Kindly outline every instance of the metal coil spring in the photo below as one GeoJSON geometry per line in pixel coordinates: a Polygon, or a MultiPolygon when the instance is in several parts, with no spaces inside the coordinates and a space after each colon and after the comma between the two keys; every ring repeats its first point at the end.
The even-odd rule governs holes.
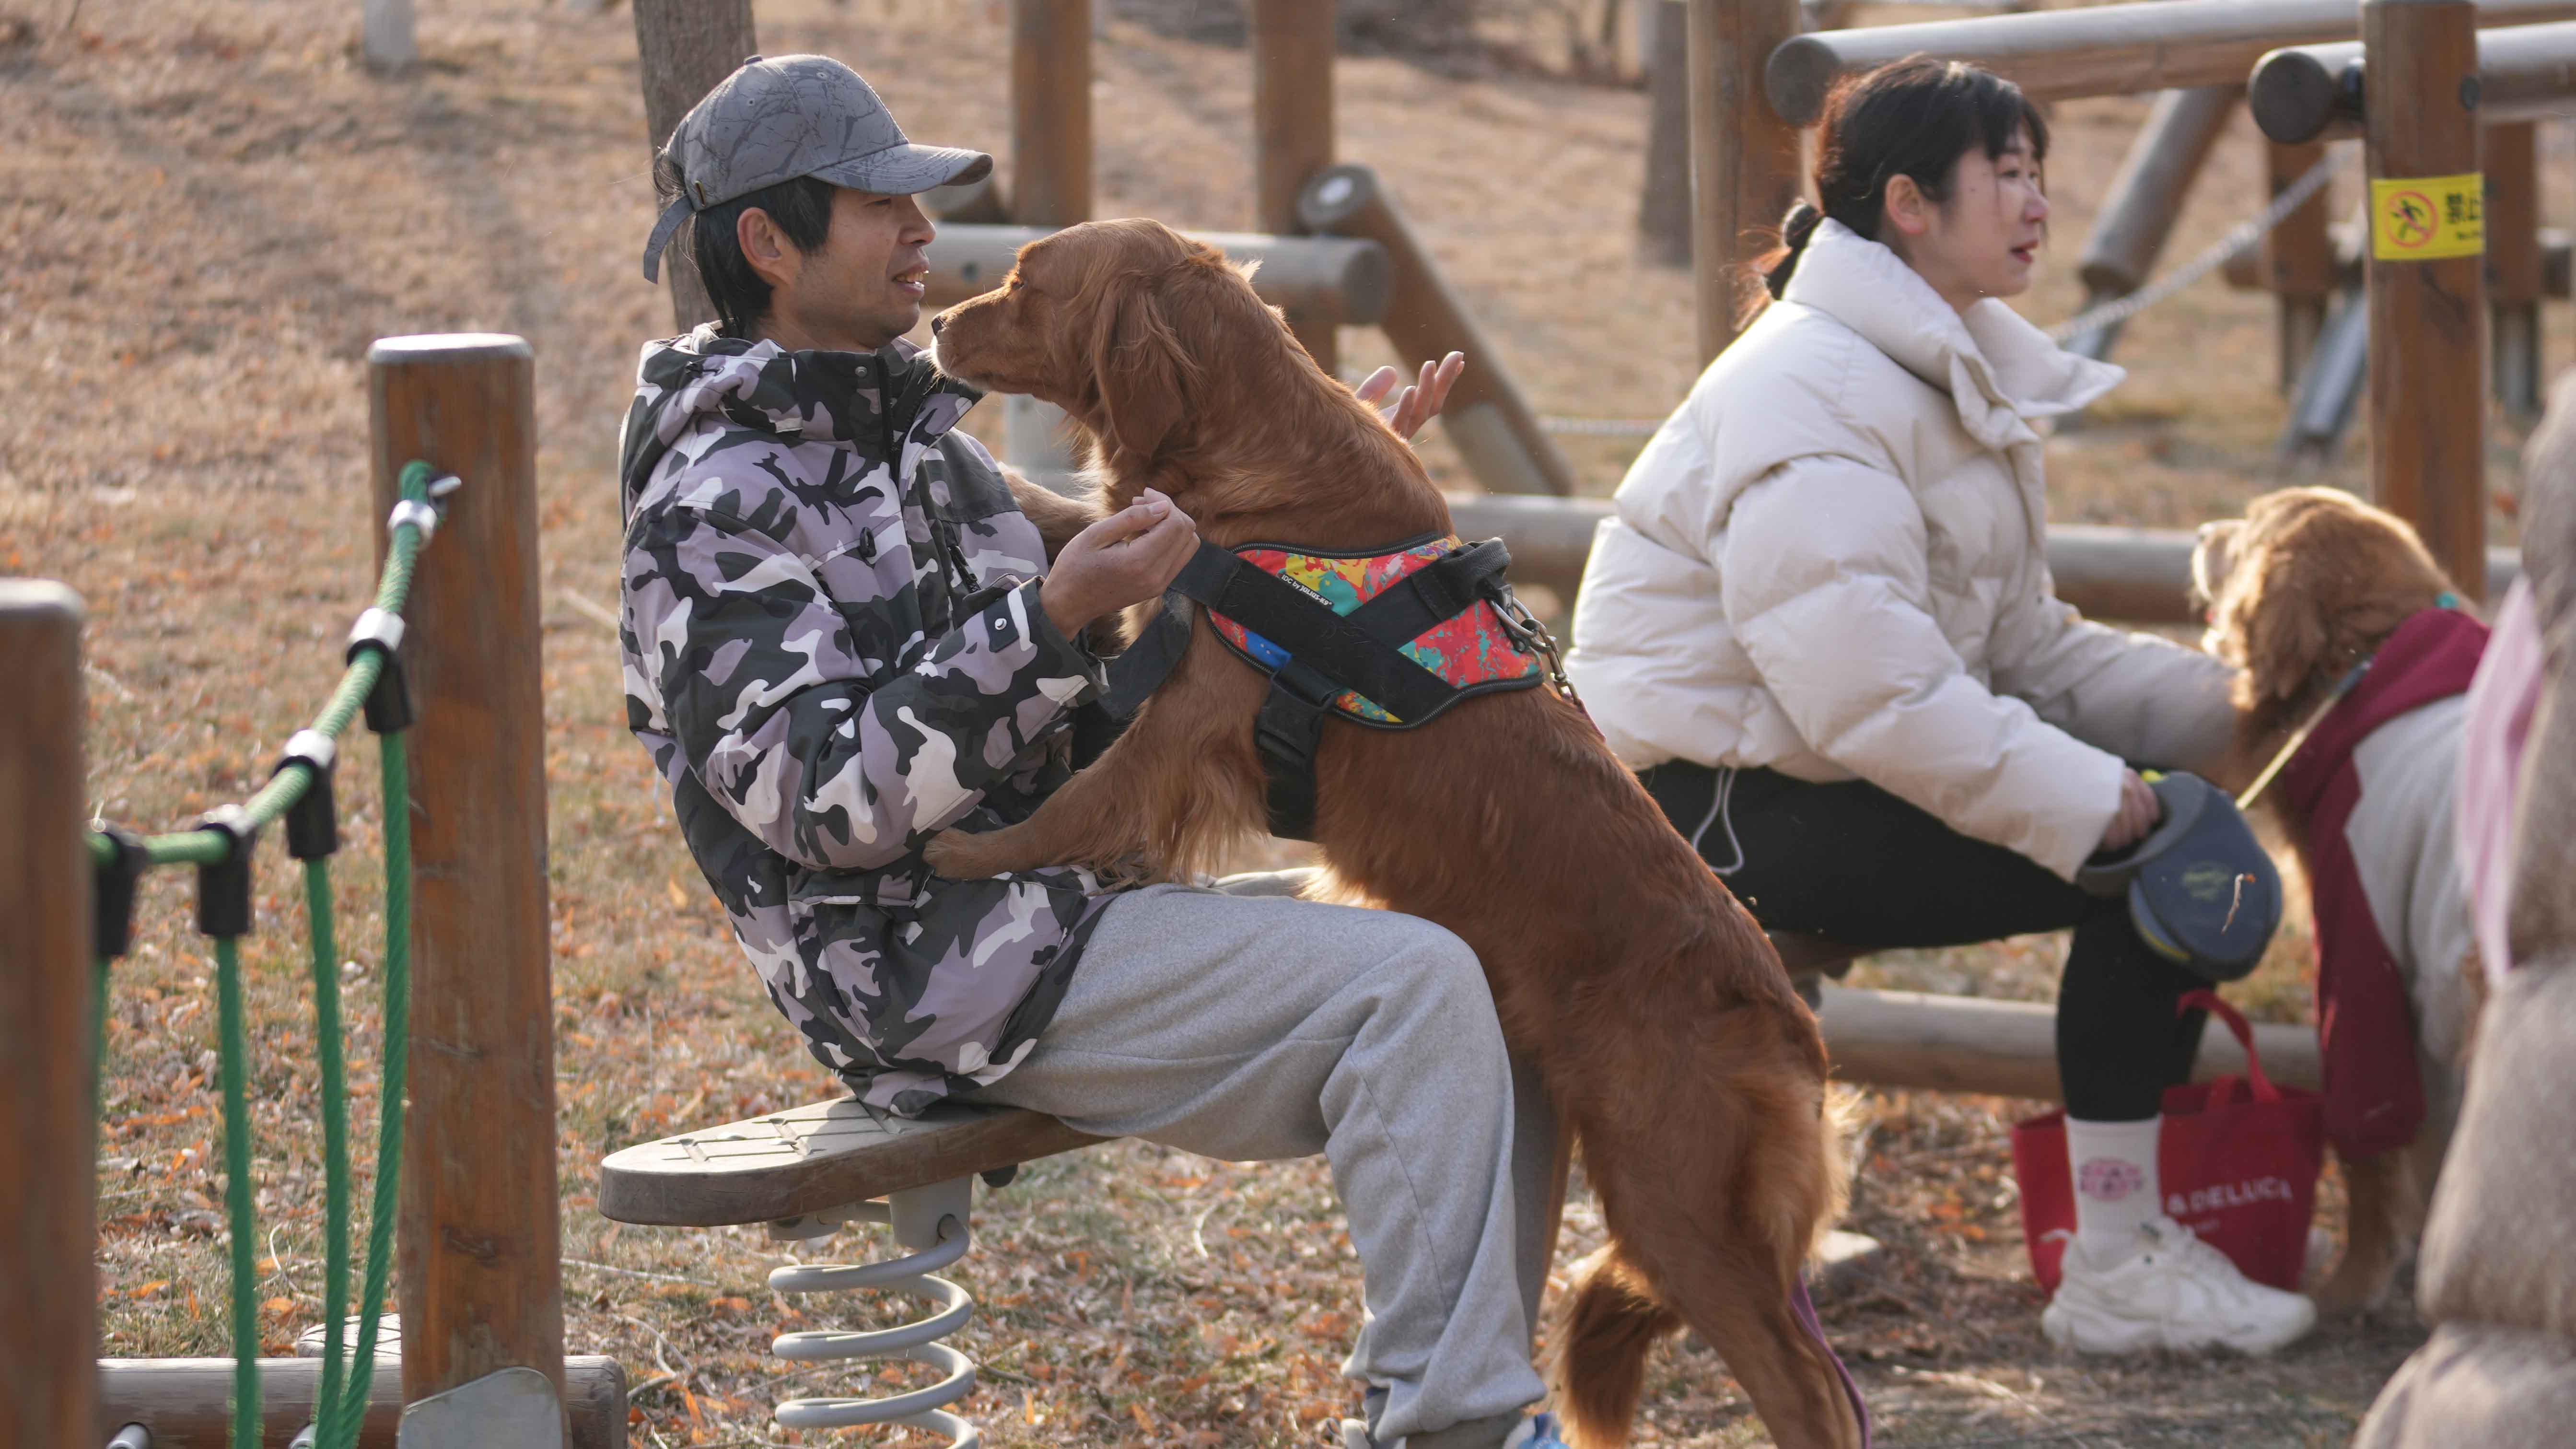
{"type": "Polygon", "coordinates": [[[973,1313],[973,1301],[959,1285],[933,1274],[959,1261],[972,1245],[967,1216],[972,1179],[960,1179],[845,1208],[769,1225],[772,1238],[793,1240],[824,1236],[843,1222],[876,1222],[892,1226],[898,1245],[917,1250],[893,1260],[859,1265],[793,1265],[773,1270],[767,1282],[774,1291],[793,1294],[877,1290],[905,1293],[932,1307],[931,1315],[891,1328],[869,1331],[799,1331],[778,1336],[771,1347],[776,1356],[796,1362],[905,1359],[940,1370],[942,1378],[922,1388],[880,1397],[807,1397],[780,1402],[773,1410],[774,1421],[787,1428],[814,1429],[897,1422],[947,1436],[949,1449],[980,1449],[980,1431],[944,1408],[973,1391],[977,1366],[961,1352],[941,1341],[961,1329],[973,1313]]]}

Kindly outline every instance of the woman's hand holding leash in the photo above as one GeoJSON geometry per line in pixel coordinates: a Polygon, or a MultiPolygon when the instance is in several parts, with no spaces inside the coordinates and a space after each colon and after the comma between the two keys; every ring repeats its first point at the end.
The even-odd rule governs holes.
{"type": "Polygon", "coordinates": [[[1198,547],[1194,521],[1160,492],[1148,488],[1135,503],[1086,527],[1063,546],[1040,588],[1040,601],[1059,631],[1069,638],[1103,615],[1162,595],[1198,547]]]}
{"type": "Polygon", "coordinates": [[[2157,823],[2162,808],[2152,789],[2134,769],[2123,771],[2120,804],[2101,840],[2098,850],[2106,852],[2125,848],[2147,835],[2157,823]]]}
{"type": "MultiPolygon", "coordinates": [[[[1416,384],[1406,387],[1393,404],[1380,412],[1396,435],[1410,441],[1430,419],[1441,411],[1451,388],[1466,366],[1463,353],[1451,351],[1437,363],[1422,363],[1416,384]]],[[[1353,390],[1360,401],[1372,403],[1392,390],[1400,374],[1391,366],[1379,368],[1353,390]]]]}

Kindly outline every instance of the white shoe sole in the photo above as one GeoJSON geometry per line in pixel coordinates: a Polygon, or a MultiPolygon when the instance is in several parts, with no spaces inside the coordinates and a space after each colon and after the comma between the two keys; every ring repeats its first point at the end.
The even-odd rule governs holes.
{"type": "Polygon", "coordinates": [[[2158,1349],[2180,1352],[2195,1352],[2222,1347],[2250,1356],[2265,1356],[2301,1339],[2315,1326],[2313,1310],[2302,1321],[2269,1335],[2217,1336],[2184,1345],[2167,1341],[2161,1328],[2152,1324],[2122,1325],[2122,1330],[2106,1338],[2080,1336],[2066,1316],[2054,1313],[2055,1303],[2042,1316],[2043,1335],[2060,1348],[2093,1355],[2128,1355],[2158,1349]]]}

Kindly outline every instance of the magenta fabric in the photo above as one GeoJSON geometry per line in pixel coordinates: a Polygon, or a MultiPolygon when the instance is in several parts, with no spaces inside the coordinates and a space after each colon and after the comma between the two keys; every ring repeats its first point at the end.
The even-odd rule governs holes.
{"type": "Polygon", "coordinates": [[[2511,877],[2513,805],[2526,746],[2544,680],[2545,652],[2529,584],[2517,579],[2499,610],[2491,639],[2468,692],[2455,820],[2462,878],[2469,899],[2476,942],[2489,980],[2500,983],[2511,962],[2507,933],[2508,889],[2511,877]]]}

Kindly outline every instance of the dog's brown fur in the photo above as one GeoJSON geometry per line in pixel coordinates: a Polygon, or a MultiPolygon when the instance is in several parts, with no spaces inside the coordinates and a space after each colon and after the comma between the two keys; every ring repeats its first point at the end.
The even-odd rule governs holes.
{"type": "MultiPolygon", "coordinates": [[[[2340,680],[2409,617],[2454,588],[2407,522],[2337,489],[2311,487],[2282,490],[2253,501],[2245,518],[2204,525],[2193,557],[2194,593],[2206,613],[2209,652],[2242,668],[2232,694],[2238,720],[2233,773],[2248,781],[2322,703],[2340,680]]],[[[2384,1305],[2402,1257],[2421,1231],[2446,1134],[2428,1129],[2414,1144],[2367,1158],[2339,1158],[2349,1193],[2349,1232],[2344,1254],[2314,1294],[2321,1310],[2331,1313],[2365,1312],[2384,1305]]],[[[2308,821],[2274,788],[2263,796],[2305,866],[2309,863],[2308,821]]],[[[2461,963],[2416,963],[2415,970],[2458,970],[2472,1001],[2482,999],[2484,979],[2473,958],[2461,963]]]]}
{"type": "MultiPolygon", "coordinates": [[[[1859,1427],[1826,1354],[1793,1320],[1788,1300],[1804,1256],[1838,1209],[1842,1182],[1826,1109],[1822,1039],[1760,930],[1566,700],[1534,690],[1470,698],[1416,732],[1329,727],[1320,754],[1316,834],[1340,896],[1426,917],[1458,933],[1484,962],[1507,1039],[1539,1067],[1558,1116],[1580,1143],[1611,1242],[1583,1263],[1555,1339],[1562,1408],[1584,1446],[1625,1443],[1652,1342],[1686,1323],[1720,1351],[1781,1445],[1855,1446],[1859,1427]]],[[[1219,254],[1148,221],[1079,226],[1028,246],[1005,289],[951,309],[939,321],[941,361],[960,376],[1059,404],[1091,433],[1104,505],[1122,507],[1149,486],[1169,494],[1219,546],[1267,538],[1353,551],[1449,529],[1449,512],[1410,448],[1308,356],[1219,254]]],[[[1145,864],[1152,875],[1187,878],[1264,824],[1263,784],[1250,728],[1267,682],[1201,627],[1175,670],[1115,746],[1018,827],[933,842],[933,867],[964,878],[1050,863],[1145,864]]]]}

